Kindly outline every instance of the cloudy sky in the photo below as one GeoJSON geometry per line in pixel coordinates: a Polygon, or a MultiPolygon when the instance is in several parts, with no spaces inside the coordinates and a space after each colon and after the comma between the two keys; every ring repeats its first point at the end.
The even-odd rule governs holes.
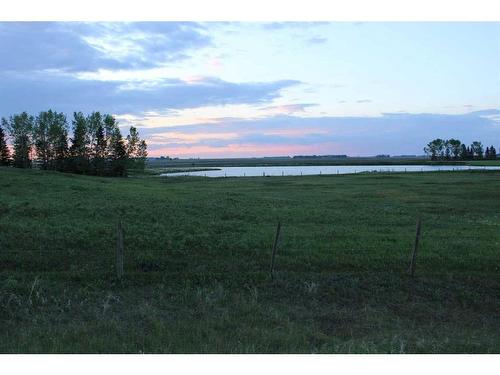
{"type": "Polygon", "coordinates": [[[421,154],[423,146],[433,138],[458,138],[467,143],[477,140],[500,147],[500,23],[140,23],[22,23],[0,22],[0,117],[23,111],[34,113],[51,108],[71,115],[74,110],[86,112],[97,111],[114,114],[125,132],[130,125],[138,127],[141,135],[148,140],[150,156],[167,155],[181,157],[226,157],[321,154],[373,155],[381,153],[398,154],[421,154]]]}

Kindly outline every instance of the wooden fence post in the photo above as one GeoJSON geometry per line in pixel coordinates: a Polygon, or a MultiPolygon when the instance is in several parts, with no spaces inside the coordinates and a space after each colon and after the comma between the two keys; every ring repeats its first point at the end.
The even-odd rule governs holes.
{"type": "Polygon", "coordinates": [[[412,255],[410,262],[409,271],[410,277],[414,277],[415,272],[416,260],[417,251],[421,232],[421,218],[419,217],[417,221],[416,228],[415,240],[412,255]]]}
{"type": "Polygon", "coordinates": [[[276,255],[278,242],[280,233],[281,223],[279,220],[278,223],[272,251],[271,268],[270,267],[271,278],[273,278],[274,274],[275,263],[275,259],[276,255]]]}
{"type": "Polygon", "coordinates": [[[117,233],[116,254],[115,261],[117,278],[120,280],[122,279],[124,272],[124,237],[123,232],[122,221],[120,218],[117,225],[117,233]]]}

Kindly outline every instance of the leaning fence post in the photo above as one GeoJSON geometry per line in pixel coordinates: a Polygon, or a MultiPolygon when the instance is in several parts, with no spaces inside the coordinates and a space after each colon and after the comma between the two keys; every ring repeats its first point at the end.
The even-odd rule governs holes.
{"type": "Polygon", "coordinates": [[[275,259],[276,255],[278,242],[280,233],[281,223],[282,222],[278,221],[277,230],[276,228],[276,233],[273,245],[272,253],[271,266],[270,270],[271,276],[272,279],[274,275],[275,262],[275,259]]]}
{"type": "Polygon", "coordinates": [[[421,230],[421,218],[418,218],[416,226],[416,230],[415,239],[412,255],[410,262],[409,271],[410,277],[414,277],[416,262],[416,258],[419,241],[421,230]]]}
{"type": "Polygon", "coordinates": [[[115,261],[117,278],[120,280],[122,279],[124,271],[123,269],[124,257],[124,247],[123,232],[122,221],[120,218],[117,225],[117,233],[116,254],[115,261]]]}

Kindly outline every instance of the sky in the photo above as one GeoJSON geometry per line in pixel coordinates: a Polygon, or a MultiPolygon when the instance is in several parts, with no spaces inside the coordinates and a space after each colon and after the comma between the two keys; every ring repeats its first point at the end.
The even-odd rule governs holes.
{"type": "Polygon", "coordinates": [[[422,154],[424,145],[434,138],[457,138],[468,144],[475,140],[500,148],[500,23],[336,22],[221,23],[163,22],[126,23],[40,22],[0,22],[0,116],[4,117],[24,111],[34,114],[49,109],[65,112],[70,120],[74,111],[111,113],[118,119],[122,131],[126,134],[130,126],[137,126],[140,136],[146,139],[150,156],[193,157],[208,158],[346,154],[352,156],[422,154]]]}

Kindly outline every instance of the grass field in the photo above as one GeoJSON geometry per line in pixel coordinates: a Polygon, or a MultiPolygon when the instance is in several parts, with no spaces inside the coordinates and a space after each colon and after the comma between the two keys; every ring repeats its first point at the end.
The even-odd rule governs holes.
{"type": "Polygon", "coordinates": [[[0,353],[116,353],[256,353],[500,353],[500,172],[450,172],[292,177],[224,178],[220,179],[151,177],[118,179],[0,168],[0,353]],[[117,218],[122,218],[125,232],[125,277],[121,283],[116,280],[114,269],[117,218]],[[407,269],[415,235],[415,223],[418,216],[422,217],[422,232],[414,280],[408,276],[407,269]],[[274,279],[269,274],[271,251],[278,219],[282,224],[274,279]]]}

